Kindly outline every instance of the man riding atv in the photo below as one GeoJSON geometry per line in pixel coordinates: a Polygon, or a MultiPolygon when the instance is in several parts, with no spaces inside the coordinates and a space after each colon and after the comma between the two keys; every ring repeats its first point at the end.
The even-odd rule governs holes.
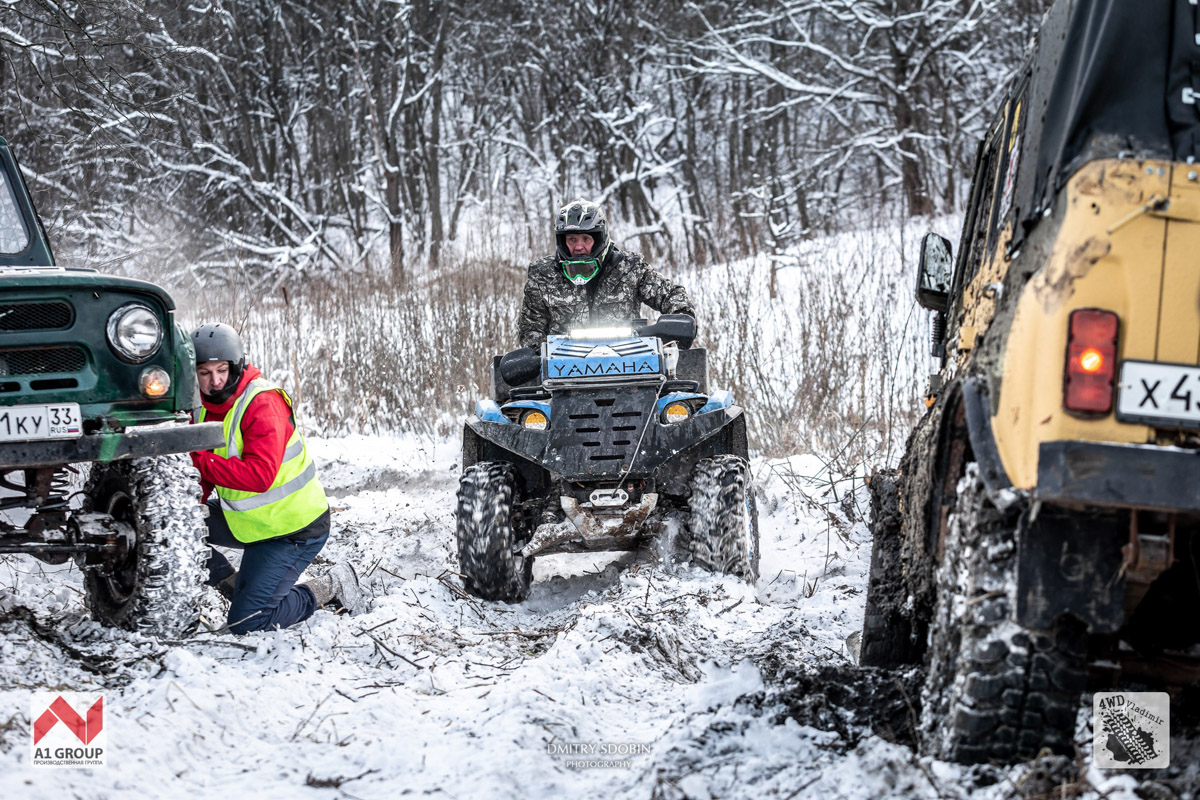
{"type": "Polygon", "coordinates": [[[638,318],[643,303],[662,313],[695,315],[693,304],[686,290],[649,266],[641,254],[621,250],[611,243],[605,212],[598,204],[577,198],[561,208],[554,219],[556,252],[529,265],[519,321],[519,340],[522,347],[538,349],[549,334],[567,333],[572,328],[595,327],[638,318]]]}
{"type": "Polygon", "coordinates": [[[534,555],[638,549],[669,514],[684,522],[677,542],[689,562],[756,581],[759,561],[757,515],[750,481],[744,413],[727,391],[708,392],[706,352],[691,346],[697,329],[688,293],[650,268],[640,255],[622,252],[610,244],[605,216],[598,205],[577,199],[563,208],[554,220],[557,254],[530,265],[520,323],[521,348],[493,361],[491,397],[479,401],[465,427],[456,526],[460,572],[467,592],[488,600],[521,601],[530,593],[534,555]],[[652,325],[638,318],[642,302],[665,313],[652,325]]]}

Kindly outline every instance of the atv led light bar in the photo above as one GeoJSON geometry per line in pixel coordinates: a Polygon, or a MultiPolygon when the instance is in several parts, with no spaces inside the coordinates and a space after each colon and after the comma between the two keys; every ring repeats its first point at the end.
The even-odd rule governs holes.
{"type": "Polygon", "coordinates": [[[636,336],[636,332],[629,327],[603,327],[601,328],[588,328],[574,329],[569,332],[569,337],[574,340],[602,340],[627,339],[636,336]]]}

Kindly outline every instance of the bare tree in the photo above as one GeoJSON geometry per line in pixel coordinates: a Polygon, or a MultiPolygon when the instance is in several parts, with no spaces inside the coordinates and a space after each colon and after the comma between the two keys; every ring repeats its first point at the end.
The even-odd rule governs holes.
{"type": "Polygon", "coordinates": [[[124,257],[208,276],[229,272],[263,286],[316,270],[385,268],[393,282],[406,282],[416,264],[436,271],[448,244],[463,235],[463,219],[495,219],[498,202],[534,250],[552,207],[569,195],[586,194],[608,201],[623,234],[654,255],[704,263],[766,250],[777,267],[791,262],[796,243],[863,211],[898,207],[913,215],[953,209],[993,89],[1026,40],[1046,0],[704,0],[683,6],[666,0],[565,0],[550,11],[536,0],[499,0],[480,9],[452,0],[211,0],[190,4],[143,0],[0,0],[0,94],[7,137],[37,143],[19,148],[44,206],[87,258],[124,257]]]}

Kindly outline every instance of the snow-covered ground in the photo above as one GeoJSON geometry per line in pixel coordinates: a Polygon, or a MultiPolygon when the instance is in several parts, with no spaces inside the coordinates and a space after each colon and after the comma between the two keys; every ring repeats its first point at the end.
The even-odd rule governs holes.
{"type": "MultiPolygon", "coordinates": [[[[454,574],[452,513],[459,469],[458,442],[357,436],[312,442],[334,507],[335,534],[314,569],[345,558],[355,562],[373,599],[368,613],[351,618],[323,612],[288,630],[237,637],[203,632],[181,643],[167,643],[97,626],[83,608],[78,570],[15,557],[0,560],[0,797],[393,797],[404,794],[462,798],[649,797],[995,798],[1051,792],[1066,760],[1005,768],[964,768],[930,760],[871,733],[872,707],[851,712],[822,697],[821,681],[804,677],[854,675],[845,639],[860,628],[870,550],[868,531],[856,519],[866,502],[861,486],[833,485],[819,460],[810,456],[754,463],[762,532],[762,575],[756,586],[664,562],[655,551],[618,557],[550,556],[536,563],[533,596],[521,605],[486,603],[465,597],[454,574]],[[109,757],[104,769],[51,769],[30,767],[30,692],[42,690],[104,692],[109,757]]],[[[1104,773],[1087,765],[1089,716],[1081,711],[1082,780],[1070,796],[1133,799],[1137,773],[1104,773]]],[[[1173,763],[1193,765],[1184,780],[1197,781],[1196,748],[1179,739],[1173,763]]],[[[211,591],[206,621],[215,629],[223,620],[223,601],[211,591]]]]}

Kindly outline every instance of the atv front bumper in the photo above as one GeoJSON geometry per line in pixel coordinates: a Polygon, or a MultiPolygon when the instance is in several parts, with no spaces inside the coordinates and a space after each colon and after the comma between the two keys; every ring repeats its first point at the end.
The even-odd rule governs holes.
{"type": "Polygon", "coordinates": [[[1061,505],[1085,505],[1155,510],[1173,512],[1200,512],[1200,452],[1148,445],[1115,444],[1078,441],[1043,442],[1039,449],[1037,499],[1061,505]]]}
{"type": "Polygon", "coordinates": [[[66,439],[0,443],[0,469],[48,467],[70,463],[91,462],[107,462],[124,459],[213,449],[224,444],[223,427],[220,421],[190,425],[168,424],[127,429],[123,432],[113,432],[85,435],[75,439],[66,439]]]}
{"type": "MultiPolygon", "coordinates": [[[[714,439],[729,428],[736,441],[726,443],[720,450],[745,456],[745,426],[741,407],[733,407],[699,415],[680,424],[667,426],[651,421],[637,448],[630,448],[630,458],[599,463],[586,460],[587,452],[582,448],[554,451],[549,432],[526,429],[519,425],[470,418],[466,424],[467,429],[497,446],[501,451],[514,454],[548,470],[557,478],[583,482],[631,478],[636,479],[653,477],[659,469],[682,453],[714,439]]],[[[464,440],[464,464],[475,463],[479,454],[468,451],[469,444],[464,440]]]]}

